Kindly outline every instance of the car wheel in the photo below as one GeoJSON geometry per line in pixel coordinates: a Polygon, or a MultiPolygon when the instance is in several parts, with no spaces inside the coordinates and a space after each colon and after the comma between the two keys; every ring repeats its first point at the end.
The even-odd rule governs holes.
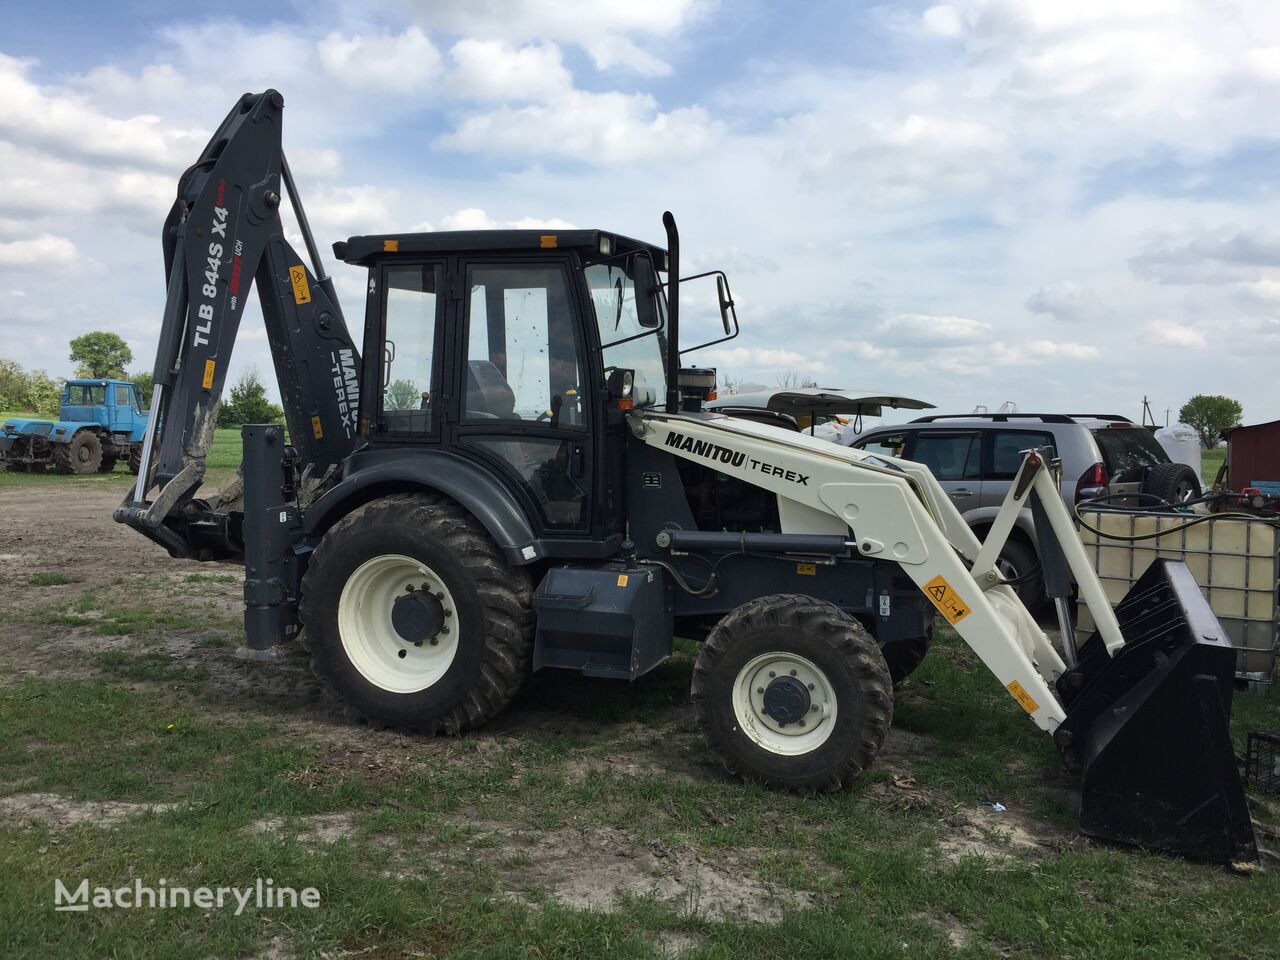
{"type": "Polygon", "coordinates": [[[1038,559],[1030,546],[1019,541],[1011,540],[1006,543],[999,556],[996,565],[1002,577],[1010,582],[1019,598],[1028,609],[1034,610],[1045,601],[1045,591],[1042,573],[1039,569],[1038,559]]]}

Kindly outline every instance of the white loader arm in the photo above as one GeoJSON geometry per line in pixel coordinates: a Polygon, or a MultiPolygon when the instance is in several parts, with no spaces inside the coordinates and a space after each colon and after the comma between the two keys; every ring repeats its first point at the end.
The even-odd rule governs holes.
{"type": "Polygon", "coordinates": [[[632,417],[632,429],[648,444],[777,493],[784,532],[852,533],[851,547],[865,557],[897,562],[1041,729],[1052,733],[1067,715],[1050,686],[1067,667],[1012,588],[1002,581],[993,563],[1031,487],[1036,486],[1065,549],[1068,562],[1109,645],[1120,640],[1119,627],[1074,532],[1056,485],[1037,459],[1029,481],[1014,484],[985,544],[981,545],[930,471],[919,463],[876,456],[783,429],[736,418],[701,415],[670,415],[647,411],[632,417]]]}

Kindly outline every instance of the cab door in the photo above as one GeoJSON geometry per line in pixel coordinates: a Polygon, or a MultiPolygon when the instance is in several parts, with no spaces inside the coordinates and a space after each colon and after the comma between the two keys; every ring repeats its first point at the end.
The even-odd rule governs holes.
{"type": "Polygon", "coordinates": [[[589,532],[592,517],[593,411],[581,311],[568,258],[546,257],[535,260],[467,258],[459,263],[462,317],[452,367],[457,450],[486,463],[513,490],[544,535],[581,535],[589,532]]]}

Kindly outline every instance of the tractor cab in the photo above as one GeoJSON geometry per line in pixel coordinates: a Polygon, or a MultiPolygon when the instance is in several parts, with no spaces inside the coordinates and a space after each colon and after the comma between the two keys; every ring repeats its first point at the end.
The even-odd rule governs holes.
{"type": "Polygon", "coordinates": [[[590,555],[615,548],[623,531],[623,420],[627,410],[661,403],[668,394],[666,272],[668,251],[643,242],[596,230],[504,230],[356,237],[333,247],[342,260],[368,268],[360,431],[366,444],[356,457],[383,456],[407,446],[450,454],[476,465],[501,482],[522,507],[538,537],[558,541],[571,553],[576,539],[590,555]]]}

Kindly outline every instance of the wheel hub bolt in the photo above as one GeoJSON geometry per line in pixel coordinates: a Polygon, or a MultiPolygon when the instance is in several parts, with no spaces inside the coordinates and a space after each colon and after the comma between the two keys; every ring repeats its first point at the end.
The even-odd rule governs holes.
{"type": "Polygon", "coordinates": [[[757,687],[756,689],[756,693],[759,694],[763,694],[764,692],[764,688],[762,687],[757,687]]]}
{"type": "Polygon", "coordinates": [[[770,671],[768,675],[771,679],[776,677],[776,673],[772,671],[770,671]]]}
{"type": "Polygon", "coordinates": [[[398,656],[402,659],[406,658],[408,652],[404,649],[398,650],[398,656]]]}
{"type": "Polygon", "coordinates": [[[797,671],[793,668],[790,672],[790,676],[794,677],[797,676],[797,671]]]}
{"type": "Polygon", "coordinates": [[[440,633],[446,635],[450,633],[449,627],[445,626],[440,628],[440,633]]]}
{"type": "Polygon", "coordinates": [[[432,646],[437,646],[439,642],[437,638],[431,638],[428,643],[432,646]]]}
{"type": "Polygon", "coordinates": [[[806,726],[806,721],[802,719],[802,720],[798,721],[799,725],[799,726],[804,727],[806,726]]]}
{"type": "Polygon", "coordinates": [[[812,691],[816,689],[816,685],[813,683],[809,683],[808,685],[808,689],[812,691]]]}

